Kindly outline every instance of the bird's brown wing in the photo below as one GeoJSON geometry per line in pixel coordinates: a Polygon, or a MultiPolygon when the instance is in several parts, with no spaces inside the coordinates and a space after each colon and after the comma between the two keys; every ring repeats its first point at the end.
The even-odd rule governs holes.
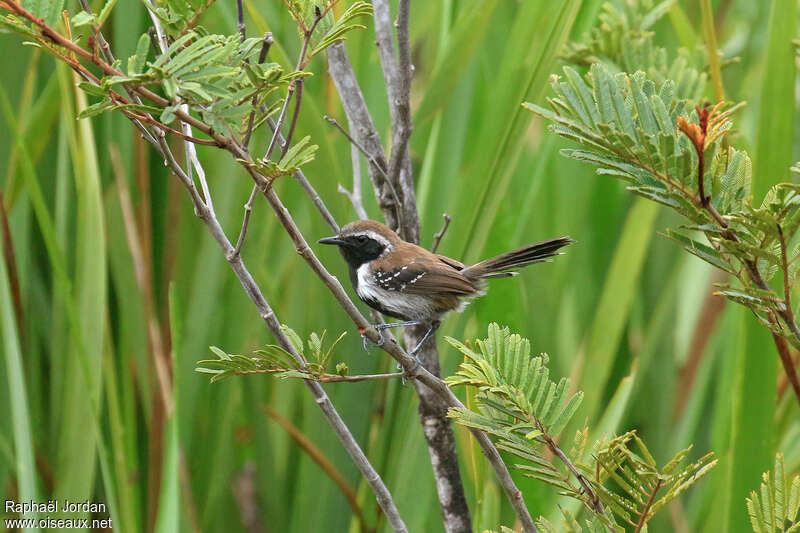
{"type": "Polygon", "coordinates": [[[384,263],[379,259],[374,264],[376,280],[381,287],[387,290],[410,294],[432,295],[437,294],[449,294],[461,296],[473,295],[477,289],[454,265],[459,263],[455,261],[451,263],[444,261],[438,256],[421,249],[424,253],[417,250],[409,250],[408,254],[400,253],[394,257],[390,267],[388,262],[384,263]],[[404,256],[408,257],[409,261],[400,261],[404,256]]]}

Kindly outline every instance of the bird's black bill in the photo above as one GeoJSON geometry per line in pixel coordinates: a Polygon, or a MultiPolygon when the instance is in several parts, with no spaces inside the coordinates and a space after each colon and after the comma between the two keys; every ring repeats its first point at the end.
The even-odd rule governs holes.
{"type": "Polygon", "coordinates": [[[332,237],[327,237],[319,240],[318,243],[322,244],[335,245],[340,245],[345,243],[345,241],[341,239],[337,236],[330,236],[332,237]]]}

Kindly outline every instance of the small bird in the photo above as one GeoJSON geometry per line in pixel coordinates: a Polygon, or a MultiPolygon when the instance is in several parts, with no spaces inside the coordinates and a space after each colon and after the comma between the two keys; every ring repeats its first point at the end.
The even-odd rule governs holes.
{"type": "Polygon", "coordinates": [[[415,358],[420,348],[439,326],[444,315],[452,311],[461,312],[472,299],[485,294],[488,279],[514,276],[518,274],[515,270],[534,263],[543,262],[561,253],[558,249],[575,242],[566,236],[528,245],[469,266],[443,255],[433,253],[417,245],[405,241],[394,231],[382,223],[370,220],[360,220],[344,225],[337,235],[321,239],[318,243],[337,245],[349,267],[350,279],[357,294],[364,303],[383,314],[403,321],[375,325],[379,331],[387,328],[426,325],[429,329],[411,353],[415,358]]]}

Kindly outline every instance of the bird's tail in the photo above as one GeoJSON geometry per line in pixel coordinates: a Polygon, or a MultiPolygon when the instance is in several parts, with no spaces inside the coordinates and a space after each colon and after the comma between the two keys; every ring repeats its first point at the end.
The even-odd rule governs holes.
{"type": "Polygon", "coordinates": [[[574,242],[570,237],[561,237],[528,245],[485,260],[462,270],[462,274],[469,278],[481,279],[512,276],[516,274],[515,270],[534,263],[545,262],[550,258],[562,254],[559,249],[574,242]]]}

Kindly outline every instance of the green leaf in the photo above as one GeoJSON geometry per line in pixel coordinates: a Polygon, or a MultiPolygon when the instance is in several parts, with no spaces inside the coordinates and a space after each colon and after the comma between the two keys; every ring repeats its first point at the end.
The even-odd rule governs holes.
{"type": "Polygon", "coordinates": [[[130,57],[128,61],[128,76],[134,76],[143,73],[152,41],[147,33],[140,35],[137,45],[135,55],[130,57]]]}
{"type": "Polygon", "coordinates": [[[100,12],[98,16],[98,25],[102,27],[110,15],[118,0],[107,0],[100,12]]]}
{"type": "Polygon", "coordinates": [[[90,14],[85,11],[80,11],[71,18],[70,22],[71,26],[76,27],[80,27],[89,25],[96,26],[98,25],[98,19],[94,14],[90,14]]]}
{"type": "Polygon", "coordinates": [[[365,29],[364,25],[354,23],[353,20],[359,17],[372,15],[372,8],[371,4],[361,1],[356,1],[346,9],[344,13],[334,23],[323,36],[318,43],[313,46],[308,52],[308,57],[313,57],[329,46],[340,41],[345,40],[345,34],[355,29],[365,29]]]}
{"type": "Polygon", "coordinates": [[[114,105],[110,99],[105,99],[100,102],[86,107],[78,114],[77,118],[82,119],[89,118],[100,114],[106,111],[113,109],[114,105]]]}

